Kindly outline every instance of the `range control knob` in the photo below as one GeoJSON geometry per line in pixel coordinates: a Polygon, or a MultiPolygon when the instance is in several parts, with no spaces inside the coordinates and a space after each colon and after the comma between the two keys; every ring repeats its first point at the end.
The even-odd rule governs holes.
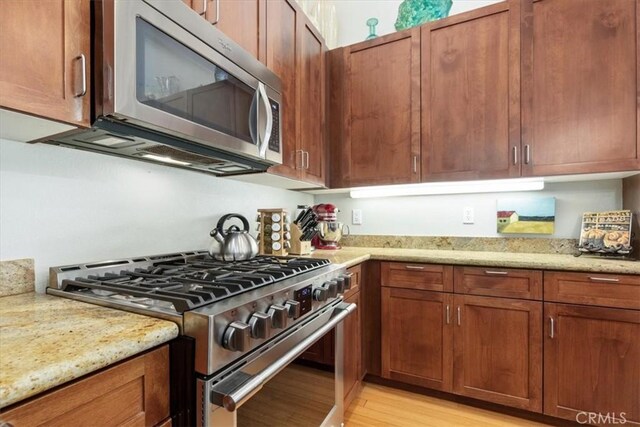
{"type": "Polygon", "coordinates": [[[271,318],[268,314],[264,313],[256,312],[251,316],[249,320],[249,324],[251,328],[251,337],[259,339],[263,339],[267,338],[270,334],[271,328],[271,318]]]}
{"type": "Polygon", "coordinates": [[[248,324],[234,320],[227,328],[224,333],[222,345],[225,349],[232,351],[244,351],[248,349],[250,344],[251,328],[248,324]]]}
{"type": "Polygon", "coordinates": [[[334,298],[337,296],[338,290],[338,286],[336,281],[333,280],[331,281],[326,282],[321,286],[326,289],[328,293],[328,298],[334,298]]]}
{"type": "Polygon", "coordinates": [[[345,291],[350,289],[351,287],[353,273],[347,273],[343,275],[340,277],[344,279],[344,287],[345,291]]]}
{"type": "Polygon", "coordinates": [[[339,277],[333,280],[335,280],[337,284],[337,291],[340,295],[340,293],[344,293],[346,289],[345,286],[345,280],[343,277],[339,277]]]}
{"type": "Polygon", "coordinates": [[[327,300],[328,296],[328,290],[323,287],[319,287],[313,290],[313,299],[316,301],[323,302],[327,300]]]}
{"type": "Polygon", "coordinates": [[[287,308],[281,305],[274,304],[269,307],[267,313],[271,319],[271,326],[277,329],[281,329],[286,327],[288,318],[288,312],[287,308]]]}
{"type": "Polygon", "coordinates": [[[291,300],[287,300],[284,305],[287,310],[288,317],[291,318],[296,319],[300,317],[301,311],[301,306],[299,302],[297,301],[291,300]]]}

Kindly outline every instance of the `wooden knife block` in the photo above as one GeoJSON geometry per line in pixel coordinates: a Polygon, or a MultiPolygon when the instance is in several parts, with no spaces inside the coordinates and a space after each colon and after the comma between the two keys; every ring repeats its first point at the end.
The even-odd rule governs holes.
{"type": "Polygon", "coordinates": [[[291,247],[288,253],[295,255],[307,255],[311,253],[312,246],[310,241],[299,241],[302,234],[300,229],[297,224],[291,224],[291,247]]]}

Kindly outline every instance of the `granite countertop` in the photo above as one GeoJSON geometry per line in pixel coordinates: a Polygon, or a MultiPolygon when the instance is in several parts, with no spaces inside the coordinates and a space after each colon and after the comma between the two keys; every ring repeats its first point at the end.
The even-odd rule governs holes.
{"type": "Polygon", "coordinates": [[[521,253],[468,251],[419,249],[345,247],[339,250],[317,250],[310,256],[318,258],[327,258],[333,263],[342,264],[348,267],[355,265],[370,259],[375,260],[415,262],[478,266],[490,266],[494,267],[576,271],[627,274],[640,274],[640,262],[635,261],[604,259],[585,256],[575,257],[573,255],[557,254],[521,253]]]}
{"type": "Polygon", "coordinates": [[[175,323],[168,321],[62,298],[30,292],[0,298],[0,408],[37,394],[169,341],[178,335],[178,328],[175,323]]]}

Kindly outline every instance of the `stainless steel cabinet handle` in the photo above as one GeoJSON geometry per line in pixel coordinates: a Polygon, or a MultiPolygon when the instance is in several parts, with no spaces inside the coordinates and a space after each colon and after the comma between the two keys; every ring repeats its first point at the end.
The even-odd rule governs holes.
{"type": "Polygon", "coordinates": [[[450,324],[450,306],[448,305],[446,305],[446,323],[447,325],[450,324]]]}
{"type": "Polygon", "coordinates": [[[457,325],[460,326],[461,324],[461,308],[459,305],[457,308],[457,325]]]}
{"type": "Polygon", "coordinates": [[[606,282],[619,282],[619,279],[615,278],[594,277],[589,277],[589,279],[593,281],[606,282]]]}
{"type": "Polygon", "coordinates": [[[205,16],[207,11],[208,1],[210,0],[203,0],[203,10],[201,14],[201,15],[205,16]]]}
{"type": "Polygon", "coordinates": [[[307,170],[309,169],[309,152],[307,151],[303,151],[303,168],[307,170]]]}
{"type": "Polygon", "coordinates": [[[416,173],[417,173],[417,169],[418,157],[419,156],[415,155],[413,157],[413,172],[416,173]]]}
{"type": "MultiPolygon", "coordinates": [[[[341,322],[352,312],[356,310],[356,304],[342,304],[335,308],[333,317],[324,325],[299,343],[275,362],[256,374],[250,377],[232,390],[228,392],[228,385],[233,383],[234,375],[232,375],[225,380],[217,384],[212,391],[211,398],[214,404],[222,406],[230,412],[234,411],[254,395],[271,379],[281,371],[301,354],[310,346],[341,322]]],[[[242,371],[238,374],[245,374],[242,371]]]]}
{"type": "Polygon", "coordinates": [[[555,322],[552,316],[549,317],[550,323],[550,330],[549,337],[553,339],[555,335],[555,322]]]}
{"type": "Polygon", "coordinates": [[[513,146],[512,150],[513,152],[513,164],[516,165],[518,164],[518,151],[517,146],[513,146]]]}
{"type": "Polygon", "coordinates": [[[80,92],[75,94],[74,96],[77,97],[81,97],[87,94],[87,86],[86,63],[86,58],[84,54],[80,54],[80,55],[73,59],[78,60],[79,60],[81,64],[81,75],[82,79],[81,90],[80,92]]]}
{"type": "MultiPolygon", "coordinates": [[[[214,25],[218,23],[220,18],[220,0],[216,0],[216,16],[215,20],[212,21],[211,24],[214,25]]],[[[204,0],[206,1],[208,0],[204,0]]]]}
{"type": "Polygon", "coordinates": [[[524,162],[525,164],[529,164],[531,159],[531,151],[530,146],[531,145],[527,144],[525,146],[525,155],[524,162]]]}
{"type": "Polygon", "coordinates": [[[300,155],[300,169],[303,169],[304,167],[304,151],[302,150],[295,150],[295,165],[297,170],[298,168],[298,152],[300,155]]]}
{"type": "Polygon", "coordinates": [[[424,270],[425,267],[423,266],[410,265],[406,265],[405,268],[411,270],[424,270]]]}
{"type": "Polygon", "coordinates": [[[492,275],[508,275],[508,272],[504,271],[497,271],[489,270],[485,270],[485,274],[492,275]]]}

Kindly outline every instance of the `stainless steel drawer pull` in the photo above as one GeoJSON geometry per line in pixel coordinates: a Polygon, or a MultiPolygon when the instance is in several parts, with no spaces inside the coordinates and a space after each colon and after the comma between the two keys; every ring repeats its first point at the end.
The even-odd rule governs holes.
{"type": "Polygon", "coordinates": [[[425,267],[424,266],[406,265],[405,268],[411,270],[424,270],[425,267]]]}
{"type": "Polygon", "coordinates": [[[460,326],[461,324],[461,308],[459,305],[457,308],[457,325],[460,326]]]}
{"type": "Polygon", "coordinates": [[[549,317],[550,323],[550,330],[549,337],[553,339],[555,335],[555,322],[552,316],[549,317]]]}
{"type": "Polygon", "coordinates": [[[613,282],[611,283],[619,282],[619,279],[615,278],[594,277],[589,277],[589,279],[593,281],[606,282],[613,282]]]}
{"type": "Polygon", "coordinates": [[[205,16],[207,11],[208,1],[210,0],[203,0],[203,7],[201,15],[205,16]]]}
{"type": "Polygon", "coordinates": [[[450,306],[448,305],[446,305],[446,323],[447,325],[450,324],[450,306]]]}
{"type": "Polygon", "coordinates": [[[485,270],[485,274],[492,275],[508,275],[508,272],[504,271],[497,271],[489,270],[485,270]]]}

